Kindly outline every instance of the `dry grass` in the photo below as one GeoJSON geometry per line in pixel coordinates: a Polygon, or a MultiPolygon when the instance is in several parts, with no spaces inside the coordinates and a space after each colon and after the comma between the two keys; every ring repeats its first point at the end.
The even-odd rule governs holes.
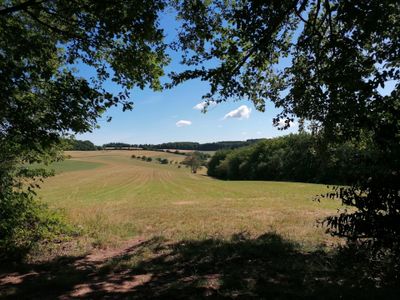
{"type": "MultiPolygon", "coordinates": [[[[208,297],[214,299],[398,299],[399,285],[381,289],[380,269],[366,263],[361,253],[350,251],[338,251],[329,244],[338,242],[325,234],[323,228],[315,227],[316,219],[336,212],[337,202],[313,202],[311,198],[327,190],[323,185],[281,182],[219,181],[200,174],[191,174],[188,169],[130,158],[132,151],[110,151],[106,152],[70,152],[75,162],[67,167],[57,166],[62,172],[46,181],[39,195],[52,207],[62,209],[70,222],[83,228],[84,234],[60,252],[54,251],[57,257],[44,256],[43,261],[0,272],[0,298],[11,299],[200,299],[208,297]]],[[[183,156],[166,153],[143,151],[134,151],[135,155],[155,156],[179,160],[183,156]]]]}
{"type": "Polygon", "coordinates": [[[332,239],[324,233],[324,229],[316,227],[316,219],[334,213],[339,203],[333,202],[318,203],[311,200],[314,196],[327,190],[324,185],[297,183],[250,181],[222,181],[213,179],[200,174],[191,174],[187,168],[177,168],[177,165],[161,165],[156,162],[146,162],[130,158],[132,154],[143,156],[161,157],[176,161],[182,160],[184,156],[168,153],[138,150],[126,151],[69,152],[74,160],[101,164],[96,169],[92,169],[64,172],[46,181],[40,193],[41,198],[55,208],[62,209],[70,222],[84,229],[89,241],[100,247],[106,247],[136,236],[152,237],[161,236],[173,241],[177,241],[185,239],[226,238],[239,232],[245,232],[253,236],[257,236],[267,231],[273,231],[308,248],[333,243],[332,239]]]}

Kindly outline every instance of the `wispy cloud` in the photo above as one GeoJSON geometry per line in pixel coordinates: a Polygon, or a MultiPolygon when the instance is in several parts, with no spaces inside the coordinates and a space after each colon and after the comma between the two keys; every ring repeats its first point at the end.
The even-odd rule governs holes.
{"type": "Polygon", "coordinates": [[[198,110],[203,110],[209,108],[207,107],[212,107],[216,105],[217,104],[213,101],[208,102],[204,101],[202,102],[201,102],[197,104],[193,107],[193,109],[198,110]]]}
{"type": "Polygon", "coordinates": [[[249,118],[251,113],[251,109],[246,105],[243,105],[238,108],[234,110],[231,111],[224,116],[224,119],[233,118],[243,119],[247,119],[249,118]]]}
{"type": "Polygon", "coordinates": [[[191,121],[187,120],[178,120],[180,121],[176,122],[176,126],[179,127],[189,126],[193,123],[191,121]]]}

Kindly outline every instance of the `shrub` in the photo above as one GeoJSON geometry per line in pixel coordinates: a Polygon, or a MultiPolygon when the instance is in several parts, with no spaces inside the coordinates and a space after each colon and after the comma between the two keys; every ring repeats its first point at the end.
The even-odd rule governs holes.
{"type": "Polygon", "coordinates": [[[169,160],[165,158],[164,158],[160,160],[160,163],[163,164],[168,164],[169,162],[169,160]]]}
{"type": "Polygon", "coordinates": [[[36,194],[34,190],[38,186],[36,178],[43,178],[53,174],[45,169],[36,169],[17,166],[10,168],[0,168],[0,260],[20,260],[35,247],[45,240],[50,240],[56,237],[59,239],[60,235],[70,233],[71,231],[61,217],[55,212],[50,210],[34,198],[36,194]],[[30,184],[25,183],[29,179],[30,184]]]}

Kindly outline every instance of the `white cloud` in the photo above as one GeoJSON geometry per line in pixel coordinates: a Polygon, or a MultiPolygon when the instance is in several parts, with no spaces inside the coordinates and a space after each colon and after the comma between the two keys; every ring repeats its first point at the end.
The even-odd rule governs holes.
{"type": "Polygon", "coordinates": [[[212,107],[216,105],[217,104],[213,101],[208,102],[208,104],[206,101],[202,101],[204,102],[201,102],[197,104],[193,107],[193,109],[198,110],[203,110],[209,107],[212,107]]]}
{"type": "Polygon", "coordinates": [[[191,121],[187,120],[178,120],[180,121],[176,122],[176,126],[179,127],[189,126],[193,123],[191,121]]]}
{"type": "Polygon", "coordinates": [[[234,110],[231,111],[224,116],[224,119],[232,118],[247,119],[249,118],[251,113],[251,109],[246,105],[243,105],[238,108],[234,110]]]}
{"type": "MultiPolygon", "coordinates": [[[[286,119],[280,119],[278,123],[277,127],[282,128],[286,126],[286,119]]],[[[297,126],[297,122],[293,121],[290,121],[289,123],[290,127],[294,127],[297,126]]]]}

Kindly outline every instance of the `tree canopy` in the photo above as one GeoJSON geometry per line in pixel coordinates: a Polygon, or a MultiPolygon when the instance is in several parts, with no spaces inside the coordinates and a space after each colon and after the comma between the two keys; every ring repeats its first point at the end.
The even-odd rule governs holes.
{"type": "Polygon", "coordinates": [[[91,141],[87,140],[84,141],[80,140],[72,140],[69,147],[67,147],[68,150],[83,151],[92,151],[97,150],[97,148],[91,141]]]}
{"type": "Polygon", "coordinates": [[[24,2],[18,1],[4,1],[0,8],[0,91],[1,95],[0,128],[1,144],[15,142],[30,149],[35,146],[53,142],[61,134],[70,132],[81,133],[91,130],[95,125],[97,119],[107,108],[120,103],[124,109],[132,109],[132,103],[129,97],[129,88],[149,86],[154,89],[161,89],[159,79],[163,74],[163,67],[168,61],[165,51],[162,31],[158,26],[158,16],[165,4],[161,1],[62,1],[46,1],[28,0],[24,2]],[[77,63],[92,67],[94,75],[90,78],[83,78],[74,70],[77,63]],[[108,80],[115,82],[121,86],[121,92],[115,95],[104,89],[103,83],[108,80]]]}
{"type": "Polygon", "coordinates": [[[371,130],[378,141],[393,139],[399,131],[399,91],[398,84],[400,77],[399,63],[400,33],[400,3],[394,0],[345,1],[327,0],[253,1],[188,1],[177,8],[183,23],[178,44],[183,53],[183,63],[192,69],[170,75],[176,84],[188,79],[197,78],[210,82],[210,92],[204,96],[205,100],[217,102],[234,99],[250,99],[258,109],[264,111],[267,100],[273,102],[282,111],[275,120],[275,126],[281,118],[286,121],[286,128],[295,117],[317,122],[326,134],[340,139],[360,136],[361,130],[371,130]],[[384,95],[381,89],[394,82],[394,88],[384,95]]]}
{"type": "Polygon", "coordinates": [[[193,152],[186,154],[186,156],[184,160],[181,163],[190,167],[192,173],[197,173],[197,170],[203,166],[205,166],[208,155],[197,151],[193,151],[193,152]]]}

